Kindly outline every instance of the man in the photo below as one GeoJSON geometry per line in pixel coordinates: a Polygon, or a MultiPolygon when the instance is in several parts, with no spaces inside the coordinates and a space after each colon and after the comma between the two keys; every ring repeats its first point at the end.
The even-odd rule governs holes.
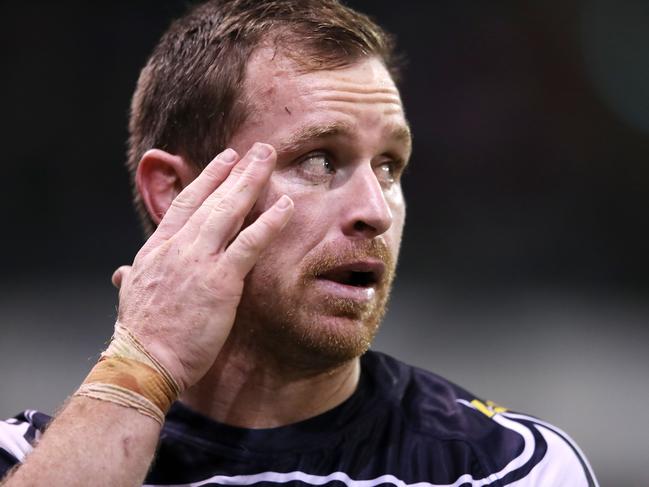
{"type": "Polygon", "coordinates": [[[395,82],[391,41],[371,20],[330,0],[215,0],[198,7],[170,27],[142,72],[133,100],[129,157],[137,206],[151,235],[131,265],[117,270],[112,280],[121,290],[114,339],[84,383],[41,436],[49,418],[32,410],[0,425],[0,473],[6,486],[45,485],[80,486],[272,484],[319,485],[505,485],[582,486],[597,485],[584,458],[565,435],[547,423],[482,402],[446,380],[374,352],[366,352],[382,318],[394,273],[406,211],[399,180],[410,155],[410,133],[395,82]]]}

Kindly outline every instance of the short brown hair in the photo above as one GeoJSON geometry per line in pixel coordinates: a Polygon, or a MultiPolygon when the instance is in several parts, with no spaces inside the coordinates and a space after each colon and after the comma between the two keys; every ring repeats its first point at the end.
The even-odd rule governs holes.
{"type": "Polygon", "coordinates": [[[247,60],[262,41],[270,40],[300,66],[309,71],[344,67],[365,56],[377,56],[396,79],[397,69],[392,38],[368,17],[343,5],[337,0],[212,0],[195,7],[184,16],[172,23],[157,45],[140,75],[132,101],[129,128],[128,167],[131,177],[135,205],[145,232],[149,236],[155,226],[144,206],[134,183],[136,170],[142,156],[148,149],[159,148],[185,157],[189,163],[201,169],[218,153],[225,149],[227,143],[246,118],[248,112],[242,91],[247,60]]]}

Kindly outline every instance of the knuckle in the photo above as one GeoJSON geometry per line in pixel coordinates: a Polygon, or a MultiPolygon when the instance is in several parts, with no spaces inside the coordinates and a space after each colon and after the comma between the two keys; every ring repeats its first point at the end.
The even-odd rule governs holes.
{"type": "Polygon", "coordinates": [[[217,303],[222,306],[236,305],[240,301],[242,293],[243,285],[233,285],[233,283],[238,283],[243,279],[234,268],[229,268],[225,269],[223,265],[221,268],[214,272],[208,273],[203,283],[206,292],[212,301],[217,303]]]}
{"type": "Polygon", "coordinates": [[[240,178],[237,182],[236,186],[233,188],[233,192],[239,194],[243,193],[247,191],[249,187],[254,187],[259,179],[255,174],[249,172],[245,172],[240,178]]]}
{"type": "Polygon", "coordinates": [[[275,221],[270,218],[266,215],[262,215],[255,223],[256,230],[260,232],[264,235],[272,234],[276,228],[275,221]]]}
{"type": "Polygon", "coordinates": [[[245,186],[253,184],[259,184],[266,180],[270,173],[270,166],[262,166],[261,168],[258,166],[251,166],[250,170],[245,171],[240,177],[239,182],[240,185],[245,186]]]}
{"type": "Polygon", "coordinates": [[[172,251],[175,246],[175,242],[174,239],[169,239],[160,245],[153,253],[154,257],[161,260],[166,258],[172,251]]]}
{"type": "Polygon", "coordinates": [[[230,173],[230,177],[234,176],[237,177],[241,177],[246,171],[247,165],[237,164],[232,169],[230,173]]]}
{"type": "MultiPolygon", "coordinates": [[[[249,231],[241,232],[237,238],[237,239],[243,248],[247,250],[254,251],[258,249],[259,245],[259,240],[253,232],[249,231]]],[[[250,226],[248,230],[252,229],[250,226]]]]}
{"type": "Polygon", "coordinates": [[[225,214],[229,215],[235,212],[236,206],[232,198],[226,197],[222,199],[212,207],[212,211],[221,214],[225,214]]]}
{"type": "Polygon", "coordinates": [[[204,168],[202,172],[206,177],[210,179],[217,180],[221,179],[222,175],[222,172],[220,166],[210,164],[204,168]]]}
{"type": "Polygon", "coordinates": [[[193,207],[191,200],[189,196],[183,193],[181,193],[172,201],[171,206],[176,209],[181,210],[187,210],[193,207]]]}

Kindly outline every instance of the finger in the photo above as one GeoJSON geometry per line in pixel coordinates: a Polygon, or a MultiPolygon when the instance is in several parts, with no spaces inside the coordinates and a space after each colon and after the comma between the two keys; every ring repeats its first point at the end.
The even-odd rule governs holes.
{"type": "MultiPolygon", "coordinates": [[[[236,185],[238,180],[245,174],[251,162],[260,158],[258,151],[274,152],[274,148],[270,145],[257,142],[251,147],[245,155],[232,169],[230,173],[223,183],[204,200],[209,205],[220,200],[236,185]]],[[[261,158],[266,158],[270,155],[266,155],[261,158]]]]}
{"type": "Polygon", "coordinates": [[[219,189],[207,198],[203,207],[194,214],[187,225],[188,231],[198,233],[197,242],[201,245],[205,245],[209,251],[222,251],[240,229],[243,222],[257,200],[261,191],[266,185],[275,166],[276,156],[274,149],[271,145],[256,143],[244,158],[250,161],[242,175],[235,181],[219,189]],[[227,193],[222,192],[228,188],[227,193]]]}
{"type": "Polygon", "coordinates": [[[123,281],[127,278],[132,266],[124,265],[116,269],[112,275],[111,280],[112,284],[119,290],[123,281]]]}
{"type": "Polygon", "coordinates": [[[178,232],[197,209],[214,190],[219,187],[228,176],[239,158],[237,153],[232,149],[228,148],[214,158],[192,182],[188,185],[175,197],[152,237],[153,242],[147,245],[157,244],[161,241],[166,241],[178,232]]]}
{"type": "Polygon", "coordinates": [[[229,262],[236,270],[242,278],[252,269],[260,254],[280,232],[292,216],[294,207],[293,202],[287,195],[283,195],[274,205],[261,215],[257,220],[242,231],[226,250],[225,255],[229,262]]]}

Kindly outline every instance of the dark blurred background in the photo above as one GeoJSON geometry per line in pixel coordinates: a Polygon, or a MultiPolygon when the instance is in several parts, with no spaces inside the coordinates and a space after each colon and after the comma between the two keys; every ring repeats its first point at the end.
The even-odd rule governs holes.
{"type": "MultiPolygon", "coordinates": [[[[647,217],[649,201],[649,2],[591,0],[507,1],[451,0],[358,2],[347,2],[370,14],[397,36],[408,61],[401,92],[414,132],[415,150],[405,182],[409,213],[400,269],[391,309],[375,347],[449,377],[482,397],[540,416],[567,430],[586,451],[603,485],[648,486],[649,386],[649,273],[647,217]]],[[[123,165],[129,100],[141,66],[170,19],[184,12],[188,1],[148,1],[130,2],[1,2],[0,132],[3,185],[2,278],[0,282],[0,416],[8,417],[27,407],[53,412],[82,379],[111,332],[117,298],[108,281],[115,266],[130,262],[143,241],[131,204],[127,174],[123,165]]]]}

